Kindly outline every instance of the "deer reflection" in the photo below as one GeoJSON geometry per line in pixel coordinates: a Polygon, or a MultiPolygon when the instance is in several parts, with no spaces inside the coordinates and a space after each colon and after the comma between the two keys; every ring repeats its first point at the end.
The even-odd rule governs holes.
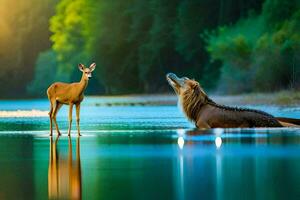
{"type": "Polygon", "coordinates": [[[73,161],[72,152],[72,142],[70,136],[68,142],[68,155],[69,156],[65,157],[60,154],[57,149],[57,145],[59,138],[58,136],[54,142],[51,136],[50,141],[50,146],[48,176],[48,195],[49,199],[81,199],[82,193],[81,172],[80,149],[80,141],[79,136],[76,142],[76,157],[73,161]]]}

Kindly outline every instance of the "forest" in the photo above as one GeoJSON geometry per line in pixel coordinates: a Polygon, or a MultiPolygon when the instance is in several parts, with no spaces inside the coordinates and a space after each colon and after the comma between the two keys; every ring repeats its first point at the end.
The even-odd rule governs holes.
{"type": "Polygon", "coordinates": [[[96,62],[97,66],[86,93],[91,95],[104,94],[162,93],[171,91],[165,79],[165,73],[172,72],[198,80],[206,90],[222,94],[233,94],[253,92],[272,92],[282,90],[300,90],[300,0],[145,0],[31,0],[0,0],[0,90],[2,98],[45,97],[47,87],[54,81],[73,82],[79,80],[81,75],[77,66],[79,62],[88,65],[92,62],[96,62]]]}

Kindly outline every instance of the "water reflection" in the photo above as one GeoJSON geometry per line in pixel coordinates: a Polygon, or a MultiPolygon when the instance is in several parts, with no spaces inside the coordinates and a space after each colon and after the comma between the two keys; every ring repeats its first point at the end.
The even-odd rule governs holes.
{"type": "MultiPolygon", "coordinates": [[[[245,130],[234,130],[237,135],[218,129],[220,130],[214,130],[210,133],[201,131],[191,130],[184,132],[184,138],[185,144],[183,149],[178,147],[177,162],[174,162],[174,172],[173,176],[177,177],[175,186],[176,196],[180,199],[285,199],[288,195],[290,199],[299,199],[300,195],[299,184],[300,177],[299,168],[299,136],[285,132],[284,134],[267,134],[265,130],[261,129],[245,130]]],[[[182,137],[178,137],[177,142],[180,147],[180,141],[182,137]]]]}
{"type": "Polygon", "coordinates": [[[220,148],[222,144],[222,140],[221,137],[216,137],[215,142],[215,144],[218,150],[220,148]]]}
{"type": "Polygon", "coordinates": [[[225,199],[300,199],[300,140],[299,130],[279,130],[275,133],[267,133],[268,130],[257,129],[253,130],[234,130],[230,133],[225,129],[221,136],[217,134],[218,130],[212,133],[201,131],[176,129],[172,133],[164,132],[155,132],[130,136],[122,133],[107,134],[91,137],[84,137],[79,140],[72,141],[65,137],[51,139],[23,134],[19,136],[0,134],[0,178],[0,199],[41,199],[78,199],[82,198],[90,200],[97,199],[225,199]],[[80,152],[80,146],[85,150],[80,152]]]}
{"type": "Polygon", "coordinates": [[[59,140],[58,136],[54,142],[51,136],[50,141],[49,161],[48,176],[48,195],[49,199],[81,199],[82,195],[82,182],[80,154],[80,139],[78,136],[76,143],[76,155],[75,160],[73,160],[72,151],[72,142],[69,136],[68,143],[68,156],[66,157],[59,153],[57,148],[57,144],[59,140]]]}
{"type": "Polygon", "coordinates": [[[31,181],[34,176],[35,167],[34,167],[32,158],[34,154],[34,142],[33,137],[29,136],[27,137],[25,143],[22,139],[14,137],[4,137],[0,134],[0,183],[0,200],[9,199],[21,199],[21,197],[24,199],[34,199],[34,193],[35,191],[34,186],[34,182],[31,181]]]}
{"type": "Polygon", "coordinates": [[[180,149],[183,149],[184,145],[184,141],[183,137],[179,136],[181,137],[178,137],[178,141],[177,142],[180,149]]]}

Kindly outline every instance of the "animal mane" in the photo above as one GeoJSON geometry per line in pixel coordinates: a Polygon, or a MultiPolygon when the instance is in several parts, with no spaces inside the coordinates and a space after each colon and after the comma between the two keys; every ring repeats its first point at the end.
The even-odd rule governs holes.
{"type": "Polygon", "coordinates": [[[199,84],[197,84],[196,87],[188,89],[183,93],[181,98],[181,102],[183,109],[184,112],[189,119],[193,121],[197,121],[200,111],[204,105],[210,105],[221,109],[226,111],[247,112],[251,112],[260,114],[268,117],[272,117],[273,119],[273,116],[265,112],[259,110],[246,108],[234,107],[229,106],[221,105],[217,103],[210,98],[208,97],[199,84]]]}
{"type": "Polygon", "coordinates": [[[194,89],[191,88],[187,90],[181,95],[180,95],[182,107],[184,112],[188,119],[192,121],[196,121],[198,117],[200,111],[203,105],[205,105],[205,99],[206,95],[202,95],[200,94],[202,91],[200,87],[200,86],[194,89]]]}

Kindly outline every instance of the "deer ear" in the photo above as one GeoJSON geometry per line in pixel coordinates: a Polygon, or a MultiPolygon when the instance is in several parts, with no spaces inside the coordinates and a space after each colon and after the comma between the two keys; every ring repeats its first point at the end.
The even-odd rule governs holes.
{"type": "Polygon", "coordinates": [[[92,63],[89,68],[90,68],[91,72],[95,70],[96,64],[97,63],[92,63]]]}
{"type": "Polygon", "coordinates": [[[79,70],[83,72],[83,71],[85,67],[84,65],[80,63],[79,65],[78,63],[78,66],[79,70]]]}

